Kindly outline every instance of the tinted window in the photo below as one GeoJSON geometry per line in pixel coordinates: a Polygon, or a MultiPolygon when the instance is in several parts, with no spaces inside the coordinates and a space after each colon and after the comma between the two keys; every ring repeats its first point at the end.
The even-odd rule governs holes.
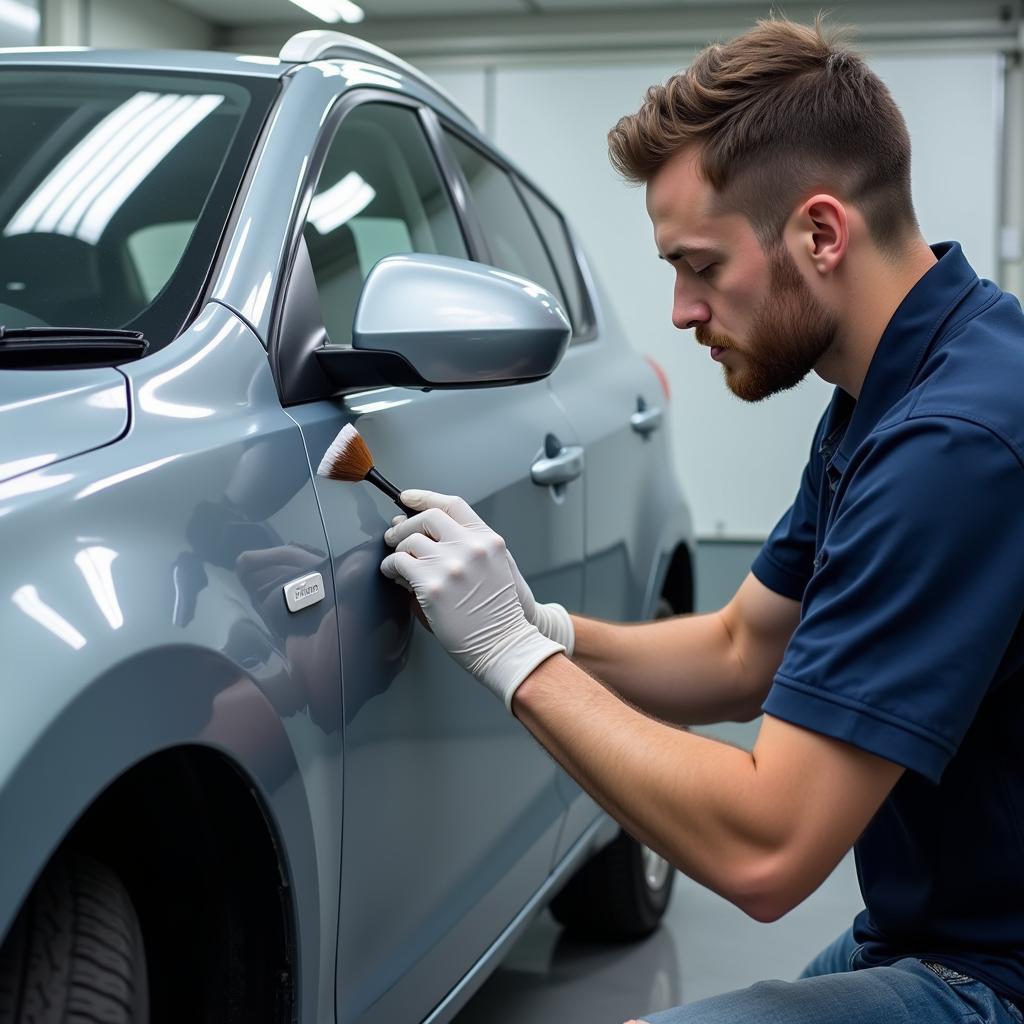
{"type": "Polygon", "coordinates": [[[382,258],[391,254],[414,252],[466,257],[467,252],[452,203],[414,110],[383,104],[362,104],[346,117],[332,142],[310,207],[304,233],[319,291],[324,322],[333,344],[347,344],[351,339],[352,320],[362,283],[372,267],[382,258]]]}
{"type": "Polygon", "coordinates": [[[577,332],[585,334],[590,320],[588,304],[584,300],[584,293],[579,268],[562,218],[554,209],[525,183],[519,182],[521,191],[547,246],[548,252],[554,262],[565,296],[568,312],[577,332]]]}
{"type": "Polygon", "coordinates": [[[463,142],[454,134],[446,132],[447,138],[464,175],[491,252],[491,258],[496,266],[538,283],[556,295],[568,311],[563,292],[543,244],[534,227],[525,206],[507,173],[479,151],[463,142]]]}
{"type": "Polygon", "coordinates": [[[38,324],[142,329],[155,348],[175,335],[189,315],[207,273],[247,159],[267,108],[277,92],[277,82],[128,71],[46,69],[0,71],[0,202],[5,210],[0,223],[0,298],[3,323],[11,328],[38,324]]]}

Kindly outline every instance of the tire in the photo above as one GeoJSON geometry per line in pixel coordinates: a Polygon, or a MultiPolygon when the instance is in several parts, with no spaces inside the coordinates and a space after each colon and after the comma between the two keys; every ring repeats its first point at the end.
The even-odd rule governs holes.
{"type": "Polygon", "coordinates": [[[669,864],[625,832],[621,830],[616,839],[598,852],[578,870],[550,905],[553,916],[574,937],[619,941],[631,941],[645,937],[657,928],[668,906],[674,881],[674,872],[669,864]]]}
{"type": "Polygon", "coordinates": [[[149,1004],[145,956],[138,919],[124,886],[109,868],[80,856],[58,855],[44,871],[20,912],[0,952],[0,1024],[149,1024],[149,1004]]]}

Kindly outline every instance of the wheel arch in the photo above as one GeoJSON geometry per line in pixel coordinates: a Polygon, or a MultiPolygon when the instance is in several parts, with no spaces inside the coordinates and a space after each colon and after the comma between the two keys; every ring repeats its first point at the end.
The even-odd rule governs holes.
{"type": "Polygon", "coordinates": [[[213,1022],[220,1019],[272,1024],[292,1020],[298,973],[296,912],[281,839],[269,809],[251,780],[223,752],[200,745],[183,745],[158,752],[129,768],[90,805],[58,848],[84,854],[111,867],[127,889],[138,914],[147,951],[153,1024],[189,1019],[213,1022]]]}
{"type": "MultiPolygon", "coordinates": [[[[317,862],[311,817],[294,752],[280,716],[258,683],[218,651],[181,645],[139,653],[81,687],[44,722],[23,722],[37,733],[0,784],[0,826],[5,835],[19,838],[6,846],[0,882],[0,938],[5,934],[36,879],[57,851],[73,846],[125,873],[132,899],[141,898],[140,915],[160,921],[159,886],[146,883],[140,864],[165,881],[175,863],[185,878],[213,893],[217,876],[229,887],[227,905],[242,913],[256,890],[273,892],[276,937],[263,952],[282,964],[277,982],[288,991],[318,991],[321,951],[319,923],[303,912],[319,904],[317,862]]],[[[250,901],[268,914],[269,897],[250,901]]],[[[183,888],[164,884],[165,900],[183,888]]],[[[168,934],[183,935],[177,925],[168,934]]],[[[218,911],[210,902],[208,916],[218,911]]]]}
{"type": "Polygon", "coordinates": [[[684,542],[680,542],[673,551],[661,584],[655,593],[667,599],[676,615],[693,612],[696,606],[696,592],[693,560],[689,546],[684,542]]]}

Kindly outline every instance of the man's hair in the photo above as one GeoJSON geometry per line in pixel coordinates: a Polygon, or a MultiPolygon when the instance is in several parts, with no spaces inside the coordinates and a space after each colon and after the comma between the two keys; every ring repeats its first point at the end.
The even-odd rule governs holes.
{"type": "Polygon", "coordinates": [[[812,28],[786,20],[760,20],[754,29],[726,43],[705,47],[686,70],[649,89],[639,111],[620,119],[608,135],[611,163],[625,179],[644,184],[685,145],[699,144],[699,170],[716,191],[721,207],[746,214],[764,248],[777,243],[796,204],[818,190],[833,192],[860,208],[877,247],[890,253],[899,252],[917,226],[912,203],[910,179],[911,148],[905,121],[885,85],[859,55],[839,43],[841,32],[824,32],[820,17],[812,28]]]}

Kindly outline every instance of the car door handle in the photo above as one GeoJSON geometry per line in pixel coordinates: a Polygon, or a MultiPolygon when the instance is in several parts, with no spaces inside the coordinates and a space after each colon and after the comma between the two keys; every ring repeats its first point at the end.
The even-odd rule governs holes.
{"type": "Polygon", "coordinates": [[[630,423],[633,430],[645,437],[660,427],[663,420],[663,410],[659,407],[636,411],[630,418],[630,423]]]}
{"type": "Polygon", "coordinates": [[[536,485],[547,486],[566,483],[580,476],[584,468],[584,448],[580,446],[567,446],[562,448],[559,453],[553,456],[540,458],[531,466],[531,478],[536,485]]]}

